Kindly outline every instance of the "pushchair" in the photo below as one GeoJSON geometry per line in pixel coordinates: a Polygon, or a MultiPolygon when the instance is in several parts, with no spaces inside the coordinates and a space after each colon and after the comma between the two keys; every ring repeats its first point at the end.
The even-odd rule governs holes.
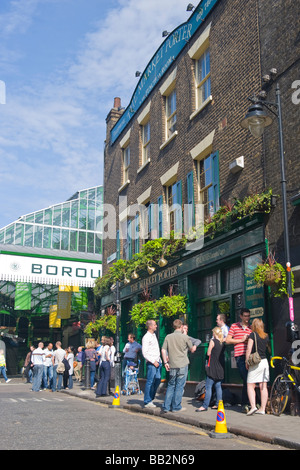
{"type": "Polygon", "coordinates": [[[140,389],[138,379],[138,374],[139,370],[140,360],[138,360],[138,364],[137,366],[135,362],[127,361],[127,364],[125,368],[124,375],[124,389],[122,389],[122,394],[125,395],[137,394],[141,394],[142,392],[140,389]]]}

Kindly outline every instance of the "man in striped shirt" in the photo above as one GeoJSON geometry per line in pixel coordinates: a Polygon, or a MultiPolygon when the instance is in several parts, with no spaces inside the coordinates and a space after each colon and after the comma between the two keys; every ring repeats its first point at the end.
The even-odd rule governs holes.
{"type": "Polygon", "coordinates": [[[246,406],[248,404],[247,385],[247,376],[248,372],[246,368],[245,362],[245,358],[247,346],[248,338],[252,331],[250,327],[250,310],[242,307],[240,315],[241,321],[236,323],[232,324],[230,328],[226,340],[226,344],[234,344],[234,354],[239,372],[243,381],[242,398],[242,406],[246,406]]]}

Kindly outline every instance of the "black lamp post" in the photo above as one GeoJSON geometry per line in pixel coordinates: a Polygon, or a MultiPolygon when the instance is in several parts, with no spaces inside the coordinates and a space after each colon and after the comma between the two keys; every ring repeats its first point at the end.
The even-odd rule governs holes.
{"type": "MultiPolygon", "coordinates": [[[[290,330],[290,340],[298,339],[298,329],[294,322],[294,310],[292,293],[291,270],[290,253],[287,206],[286,183],[283,132],[281,105],[281,96],[279,84],[277,82],[276,89],[276,103],[265,101],[266,91],[261,92],[259,97],[255,96],[249,99],[252,103],[245,117],[241,122],[242,127],[249,130],[254,137],[258,138],[262,136],[265,128],[272,124],[273,120],[266,112],[264,108],[266,108],[276,117],[278,121],[280,156],[281,178],[282,199],[283,207],[284,241],[285,260],[286,264],[287,286],[287,290],[289,302],[289,310],[290,322],[286,325],[290,330]]],[[[272,81],[272,75],[276,75],[276,69],[270,70],[271,76],[268,75],[263,78],[266,84],[272,81]]]]}
{"type": "Polygon", "coordinates": [[[120,304],[120,282],[116,280],[116,336],[116,346],[115,367],[115,387],[119,386],[119,390],[121,391],[121,362],[120,341],[120,319],[121,315],[120,304]]]}

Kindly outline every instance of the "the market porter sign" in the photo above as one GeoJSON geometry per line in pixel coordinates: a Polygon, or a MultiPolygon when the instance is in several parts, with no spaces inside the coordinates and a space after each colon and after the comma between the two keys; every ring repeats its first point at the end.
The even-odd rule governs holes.
{"type": "Polygon", "coordinates": [[[208,15],[219,0],[203,0],[197,7],[187,22],[181,25],[172,32],[166,39],[150,61],[142,75],[134,92],[129,105],[121,117],[111,131],[111,144],[114,143],[143,103],[158,82],[165,74],[191,38],[196,32],[199,27],[205,20],[208,15]]]}

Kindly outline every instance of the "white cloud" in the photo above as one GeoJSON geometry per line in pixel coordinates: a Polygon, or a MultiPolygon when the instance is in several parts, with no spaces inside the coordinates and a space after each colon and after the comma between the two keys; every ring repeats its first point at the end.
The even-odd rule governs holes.
{"type": "Polygon", "coordinates": [[[0,30],[2,35],[8,35],[16,32],[16,31],[24,33],[32,22],[32,19],[35,11],[40,0],[13,0],[10,4],[11,8],[6,14],[2,14],[0,18],[0,30]]]}
{"type": "Polygon", "coordinates": [[[141,0],[137,2],[133,0],[119,0],[119,7],[111,10],[105,19],[98,24],[98,28],[92,33],[87,34],[83,47],[78,56],[77,63],[70,68],[71,77],[79,87],[107,92],[113,90],[119,94],[125,94],[128,100],[128,91],[133,92],[136,84],[134,74],[136,70],[142,71],[163,41],[161,34],[164,29],[171,31],[182,22],[186,21],[189,15],[185,12],[186,0],[176,0],[176,7],[174,7],[174,0],[141,0]]]}
{"type": "MultiPolygon", "coordinates": [[[[8,209],[12,220],[21,215],[64,200],[73,194],[76,190],[102,183],[103,143],[106,137],[105,118],[113,104],[113,97],[121,96],[123,106],[127,106],[137,83],[134,71],[144,69],[162,42],[161,32],[166,29],[171,31],[190,16],[185,10],[187,2],[183,0],[165,0],[119,0],[118,7],[110,10],[107,15],[94,23],[93,30],[82,38],[77,56],[66,60],[65,67],[54,71],[51,77],[31,78],[19,89],[8,88],[7,104],[1,107],[0,126],[0,159],[2,163],[0,173],[0,197],[9,200],[2,216],[7,217],[8,209]],[[19,189],[24,196],[19,197],[19,206],[16,210],[16,193],[19,189]]],[[[38,6],[53,0],[12,0],[10,13],[0,16],[0,28],[3,34],[24,33],[36,18],[38,6]]]]}
{"type": "Polygon", "coordinates": [[[65,1],[63,0],[10,0],[10,9],[4,14],[0,14],[0,33],[5,36],[17,33],[22,33],[23,35],[32,24],[36,16],[38,7],[41,5],[48,3],[53,3],[59,1],[65,1]]]}

